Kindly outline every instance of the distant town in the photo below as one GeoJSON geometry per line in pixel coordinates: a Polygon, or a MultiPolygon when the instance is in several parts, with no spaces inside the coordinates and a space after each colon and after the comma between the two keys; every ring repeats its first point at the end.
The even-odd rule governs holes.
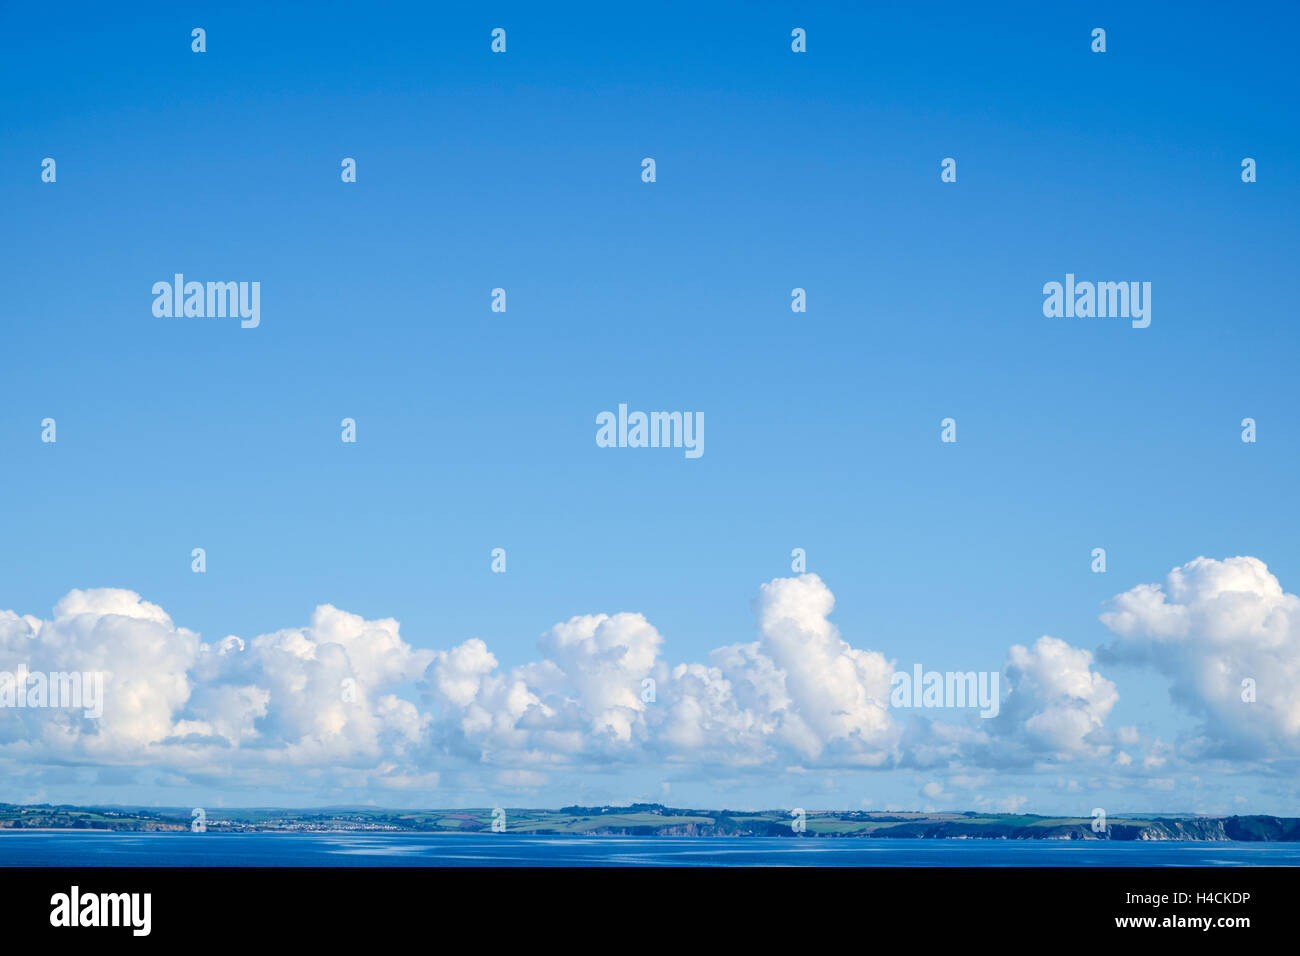
{"type": "Polygon", "coordinates": [[[968,812],[793,811],[785,810],[751,811],[681,809],[657,804],[633,804],[626,806],[572,806],[554,810],[500,808],[408,810],[345,807],[312,809],[202,809],[0,804],[0,830],[26,829],[196,833],[269,832],[383,832],[502,833],[530,835],[693,837],[697,836],[883,838],[918,839],[950,838],[1035,840],[1207,841],[1300,842],[1300,818],[1261,816],[1172,816],[1092,818],[968,812]]]}

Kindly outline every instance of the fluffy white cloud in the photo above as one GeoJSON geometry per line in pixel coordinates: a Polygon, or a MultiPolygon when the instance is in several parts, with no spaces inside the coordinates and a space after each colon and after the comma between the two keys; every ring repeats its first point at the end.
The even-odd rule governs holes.
{"type": "Polygon", "coordinates": [[[1115,685],[1092,668],[1092,654],[1054,637],[1042,636],[1030,647],[1015,644],[1010,648],[1004,669],[1008,685],[1008,696],[993,727],[997,733],[1018,743],[1029,753],[1063,759],[1105,756],[1111,747],[1101,734],[1107,717],[1119,699],[1115,685]]]}
{"type": "Polygon", "coordinates": [[[708,664],[685,663],[669,668],[658,656],[664,638],[641,614],[586,615],[555,625],[537,642],[543,661],[503,673],[484,643],[475,639],[433,657],[424,684],[440,710],[443,747],[452,752],[513,764],[659,759],[678,762],[756,765],[775,761],[878,766],[890,758],[900,733],[888,710],[891,666],[880,653],[851,648],[828,619],[834,603],[833,594],[815,574],[763,584],[753,606],[760,638],[754,642],[717,649],[708,664]]]}
{"type": "Polygon", "coordinates": [[[176,626],[161,608],[142,600],[132,592],[113,589],[72,590],[56,605],[51,621],[0,611],[0,671],[18,675],[55,672],[95,672],[105,674],[103,713],[98,719],[87,719],[83,709],[56,708],[8,709],[0,719],[0,746],[20,752],[28,749],[62,759],[80,753],[109,761],[137,755],[162,742],[174,732],[173,714],[188,701],[192,688],[190,673],[201,649],[198,634],[176,626]]]}
{"type": "Polygon", "coordinates": [[[289,762],[326,763],[333,761],[352,762],[399,753],[419,743],[426,720],[411,703],[384,692],[417,679],[433,656],[432,652],[413,649],[400,638],[398,622],[388,619],[370,621],[328,605],[317,607],[307,627],[276,631],[245,642],[229,638],[214,647],[204,645],[194,668],[203,688],[187,703],[187,718],[177,722],[176,736],[218,737],[232,747],[251,747],[289,762]]]}
{"type": "Polygon", "coordinates": [[[567,679],[592,734],[607,738],[616,743],[625,743],[644,736],[645,730],[642,684],[651,674],[663,639],[641,614],[621,613],[611,616],[602,614],[577,617],[556,625],[540,639],[539,648],[567,679]]]}
{"type": "Polygon", "coordinates": [[[7,708],[0,716],[0,755],[76,763],[168,766],[186,772],[219,773],[228,768],[285,765],[380,767],[384,758],[415,749],[429,720],[410,703],[384,691],[417,678],[433,654],[413,649],[400,638],[395,620],[368,621],[327,605],[317,608],[308,627],[264,634],[246,642],[234,636],[207,645],[193,632],[175,625],[162,609],[121,588],[69,592],[47,622],[0,611],[0,670],[12,673],[85,672],[103,675],[102,716],[91,720],[81,708],[7,708]]]}
{"type": "Polygon", "coordinates": [[[851,647],[828,619],[835,603],[831,591],[816,574],[805,574],[796,578],[776,579],[762,586],[752,606],[760,637],[752,643],[721,648],[712,654],[711,666],[680,665],[672,671],[666,695],[665,739],[681,752],[707,754],[728,763],[755,763],[775,756],[808,764],[879,766],[894,757],[901,730],[889,711],[890,680],[894,669],[881,653],[851,647]]]}
{"type": "Polygon", "coordinates": [[[1187,746],[1185,754],[1233,757],[1291,755],[1300,752],[1300,597],[1286,592],[1261,560],[1246,556],[1219,560],[1200,557],[1169,572],[1163,585],[1143,584],[1113,598],[1100,620],[1119,637],[1099,653],[1104,662],[1146,663],[1170,678],[1172,700],[1202,720],[1202,735],[1187,746]],[[1254,702],[1243,699],[1244,681],[1254,681],[1254,702]]]}

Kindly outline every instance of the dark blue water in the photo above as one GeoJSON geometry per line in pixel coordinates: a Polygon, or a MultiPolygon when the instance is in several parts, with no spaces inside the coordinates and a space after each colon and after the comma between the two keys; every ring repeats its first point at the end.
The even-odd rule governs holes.
{"type": "Polygon", "coordinates": [[[1104,842],[810,838],[535,837],[503,834],[139,833],[101,832],[9,832],[0,832],[0,866],[349,866],[756,866],[1230,866],[1243,865],[1300,866],[1300,844],[1163,842],[1104,842]]]}

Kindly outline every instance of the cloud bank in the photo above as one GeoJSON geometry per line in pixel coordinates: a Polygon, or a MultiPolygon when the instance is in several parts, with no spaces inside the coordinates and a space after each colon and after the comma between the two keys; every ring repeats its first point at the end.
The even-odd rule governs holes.
{"type": "Polygon", "coordinates": [[[225,780],[248,788],[309,779],[323,786],[435,791],[445,771],[474,769],[501,786],[534,787],[554,776],[633,766],[745,772],[939,768],[958,786],[980,771],[1072,765],[1115,773],[1149,773],[1200,758],[1270,760],[1300,752],[1300,605],[1257,558],[1198,559],[1171,571],[1163,585],[1141,585],[1111,599],[1100,619],[1117,637],[1096,655],[1052,636],[1009,647],[1002,668],[1003,701],[997,717],[983,721],[971,711],[902,711],[889,707],[894,662],[881,651],[854,647],[831,622],[835,596],[816,574],[771,580],[752,601],[755,640],[715,649],[703,662],[668,663],[664,637],[641,613],[583,614],[553,625],[537,640],[538,660],[507,669],[478,637],[441,651],[413,648],[392,619],[371,620],[322,604],[303,627],[208,643],[131,590],[71,590],[46,619],[0,610],[0,672],[99,671],[106,675],[102,717],[60,708],[0,708],[0,758],[29,767],[160,768],[182,780],[225,780]],[[1173,701],[1198,721],[1195,732],[1176,747],[1107,723],[1121,696],[1115,682],[1096,669],[1097,664],[1146,666],[1168,679],[1173,701]],[[1243,679],[1254,680],[1254,701],[1243,701],[1243,679]]]}

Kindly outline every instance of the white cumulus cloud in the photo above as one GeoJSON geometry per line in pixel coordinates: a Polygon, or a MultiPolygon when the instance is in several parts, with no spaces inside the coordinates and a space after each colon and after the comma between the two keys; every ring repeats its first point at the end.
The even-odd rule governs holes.
{"type": "Polygon", "coordinates": [[[1219,560],[1200,557],[1170,571],[1163,584],[1142,584],[1112,599],[1100,619],[1118,638],[1101,650],[1102,661],[1145,664],[1170,678],[1172,700],[1202,721],[1202,735],[1190,745],[1187,753],[1229,757],[1267,757],[1300,753],[1300,597],[1287,592],[1259,558],[1243,556],[1219,560]]]}

